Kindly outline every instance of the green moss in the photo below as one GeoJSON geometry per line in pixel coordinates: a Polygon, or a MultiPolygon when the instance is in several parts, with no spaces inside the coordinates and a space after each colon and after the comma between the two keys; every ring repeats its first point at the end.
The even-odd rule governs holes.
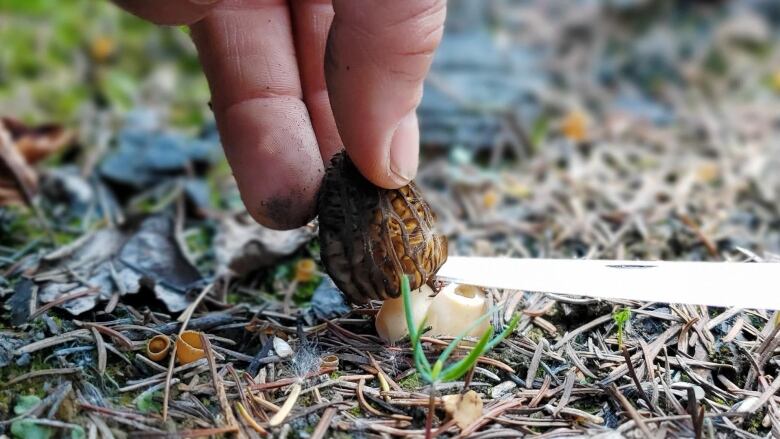
{"type": "MultiPolygon", "coordinates": [[[[42,398],[46,397],[46,392],[44,388],[46,383],[56,379],[56,377],[46,376],[25,380],[10,386],[0,388],[0,418],[4,414],[9,414],[18,395],[36,396],[42,398]]],[[[3,368],[0,368],[0,383],[4,383],[14,378],[33,371],[47,369],[51,368],[51,366],[43,362],[44,356],[39,352],[32,355],[31,363],[25,367],[20,367],[13,363],[3,368]]]]}
{"type": "Polygon", "coordinates": [[[310,302],[314,292],[321,281],[321,278],[318,276],[314,276],[312,280],[307,282],[300,283],[297,288],[293,298],[296,304],[301,305],[306,304],[310,302]]]}
{"type": "Polygon", "coordinates": [[[582,379],[579,380],[579,383],[582,385],[588,386],[595,383],[596,381],[592,378],[588,376],[584,375],[583,375],[582,379]]]}
{"type": "Polygon", "coordinates": [[[63,319],[56,315],[52,315],[51,317],[53,322],[60,328],[62,328],[63,324],[63,319]]]}
{"type": "Polygon", "coordinates": [[[300,407],[306,407],[311,405],[314,403],[313,399],[313,395],[310,393],[302,395],[301,395],[296,402],[296,405],[300,407]]]}
{"type": "Polygon", "coordinates": [[[40,225],[32,210],[22,206],[8,206],[0,208],[0,245],[9,246],[13,247],[19,245],[41,238],[45,237],[45,231],[40,225]]]}
{"type": "Polygon", "coordinates": [[[320,248],[321,250],[319,239],[315,236],[307,245],[307,250],[310,255],[315,261],[320,262],[320,248]]]}
{"type": "Polygon", "coordinates": [[[143,392],[143,391],[135,393],[131,392],[127,392],[119,393],[115,399],[118,405],[125,407],[131,407],[133,404],[133,400],[143,392]]]}
{"type": "Polygon", "coordinates": [[[416,372],[399,381],[398,383],[401,388],[407,391],[413,391],[419,389],[422,385],[419,375],[416,372]]]}
{"type": "Polygon", "coordinates": [[[19,395],[32,396],[36,396],[42,399],[47,396],[44,387],[46,380],[40,379],[35,380],[29,380],[25,382],[15,384],[0,391],[0,418],[10,414],[16,400],[19,395]]]}
{"type": "Polygon", "coordinates": [[[265,302],[261,294],[249,294],[236,291],[237,292],[231,292],[227,294],[226,299],[227,303],[232,304],[246,303],[255,305],[259,305],[265,302]]]}
{"type": "Polygon", "coordinates": [[[212,247],[212,235],[211,230],[207,227],[201,227],[194,230],[194,232],[188,233],[185,242],[190,253],[197,256],[208,252],[212,247]]]}
{"type": "Polygon", "coordinates": [[[540,343],[543,339],[547,339],[545,334],[542,330],[537,327],[534,326],[529,330],[527,334],[528,338],[532,340],[536,344],[540,343]]]}
{"type": "Polygon", "coordinates": [[[731,364],[734,360],[734,354],[727,344],[722,344],[715,350],[709,353],[708,357],[710,361],[717,363],[724,364],[731,364]]]}
{"type": "Polygon", "coordinates": [[[219,208],[230,208],[230,203],[222,184],[222,182],[232,179],[232,172],[227,161],[225,160],[219,160],[209,171],[207,177],[207,182],[209,189],[209,199],[212,206],[219,208]]]}
{"type": "Polygon", "coordinates": [[[710,397],[711,400],[718,404],[725,405],[727,404],[727,401],[719,396],[714,395],[710,397]]]}
{"type": "Polygon", "coordinates": [[[766,430],[763,426],[762,423],[765,413],[763,409],[761,411],[753,414],[749,417],[745,419],[744,424],[744,429],[749,432],[755,434],[763,436],[766,432],[766,430]]]}
{"type": "Polygon", "coordinates": [[[226,297],[226,302],[233,305],[241,302],[242,295],[238,293],[228,293],[226,297]]]}
{"type": "Polygon", "coordinates": [[[586,412],[592,414],[597,415],[601,409],[601,405],[599,401],[594,398],[584,398],[573,402],[571,405],[572,408],[586,412]]]}
{"type": "MultiPolygon", "coordinates": [[[[532,358],[520,350],[512,349],[504,349],[499,351],[492,351],[490,357],[495,358],[512,367],[516,371],[529,365],[532,358]]],[[[489,369],[499,375],[504,372],[500,369],[491,367],[489,369]]],[[[482,366],[485,367],[484,363],[482,366]]]]}
{"type": "Polygon", "coordinates": [[[131,209],[136,212],[143,214],[150,214],[155,212],[157,206],[154,199],[147,197],[135,203],[131,207],[131,209]]]}

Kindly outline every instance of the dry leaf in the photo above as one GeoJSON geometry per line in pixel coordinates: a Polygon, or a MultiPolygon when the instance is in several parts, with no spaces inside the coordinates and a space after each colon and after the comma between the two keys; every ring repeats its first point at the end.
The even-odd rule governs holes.
{"type": "Polygon", "coordinates": [[[281,259],[292,254],[312,239],[316,234],[316,227],[312,225],[304,226],[296,229],[283,231],[270,229],[256,223],[245,213],[237,215],[225,217],[220,222],[217,234],[214,243],[214,248],[218,265],[217,272],[221,274],[231,272],[238,276],[242,276],[252,271],[273,265],[281,259]]]}
{"type": "Polygon", "coordinates": [[[87,289],[72,273],[77,270],[88,284],[98,289],[98,294],[91,295],[68,301],[59,307],[75,315],[91,310],[101,301],[110,299],[118,289],[120,295],[139,293],[144,288],[153,291],[156,297],[164,303],[170,312],[182,312],[191,302],[192,298],[186,293],[201,287],[202,276],[186,257],[176,240],[173,219],[165,214],[140,218],[132,218],[120,227],[109,227],[97,230],[45,256],[34,280],[40,284],[39,299],[43,304],[57,300],[67,293],[73,293],[87,289]],[[65,281],[60,277],[52,278],[52,274],[65,277],[65,281]]]}
{"type": "Polygon", "coordinates": [[[0,205],[24,203],[29,204],[37,191],[38,177],[31,165],[57,151],[69,143],[72,138],[71,133],[59,125],[51,124],[30,127],[16,120],[8,118],[0,118],[0,205]]]}
{"type": "Polygon", "coordinates": [[[32,165],[57,152],[70,143],[73,139],[73,135],[72,131],[66,129],[61,125],[52,123],[33,126],[29,126],[17,120],[10,118],[1,118],[2,123],[10,134],[12,140],[28,164],[32,165]]]}
{"type": "Polygon", "coordinates": [[[33,196],[37,190],[37,175],[27,162],[15,145],[10,131],[0,122],[0,206],[9,204],[30,203],[33,196]]]}
{"type": "Polygon", "coordinates": [[[465,429],[475,421],[482,416],[483,408],[483,403],[481,397],[474,390],[470,390],[464,394],[446,395],[442,397],[444,404],[445,411],[451,416],[461,430],[465,429]]]}

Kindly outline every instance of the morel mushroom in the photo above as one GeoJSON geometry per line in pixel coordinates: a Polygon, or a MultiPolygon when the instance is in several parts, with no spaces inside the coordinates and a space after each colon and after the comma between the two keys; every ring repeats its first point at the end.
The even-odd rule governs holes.
{"type": "Polygon", "coordinates": [[[377,187],[362,176],[344,151],[335,155],[326,173],[318,200],[320,240],[322,260],[325,268],[335,283],[353,303],[364,303],[371,299],[386,299],[400,296],[400,275],[409,275],[411,289],[416,289],[427,283],[446,260],[447,254],[447,239],[435,231],[435,215],[413,182],[399,189],[389,190],[377,187]]]}

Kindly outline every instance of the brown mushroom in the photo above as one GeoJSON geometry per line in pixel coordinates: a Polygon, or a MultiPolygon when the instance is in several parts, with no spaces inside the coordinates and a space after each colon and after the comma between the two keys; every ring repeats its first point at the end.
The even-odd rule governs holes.
{"type": "Polygon", "coordinates": [[[430,281],[447,258],[447,238],[435,231],[435,214],[424,200],[420,191],[413,182],[398,189],[390,190],[377,187],[360,174],[344,151],[335,155],[326,173],[318,200],[321,254],[324,267],[335,283],[353,303],[364,303],[371,299],[385,299],[400,296],[400,275],[408,274],[412,290],[416,289],[430,281]]]}

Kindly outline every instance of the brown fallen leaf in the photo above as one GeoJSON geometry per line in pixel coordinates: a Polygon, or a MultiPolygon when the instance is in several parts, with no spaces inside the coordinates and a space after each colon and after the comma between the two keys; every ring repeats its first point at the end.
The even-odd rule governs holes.
{"type": "Polygon", "coordinates": [[[37,190],[37,175],[33,168],[29,165],[21,153],[16,146],[11,135],[10,131],[6,128],[4,123],[0,123],[0,205],[17,204],[24,203],[30,205],[34,194],[37,190]]]}
{"type": "Polygon", "coordinates": [[[6,117],[0,119],[10,135],[13,142],[28,164],[32,165],[57,152],[72,142],[73,138],[73,132],[58,124],[53,123],[43,124],[35,126],[29,126],[15,119],[6,117]]]}
{"type": "Polygon", "coordinates": [[[72,141],[72,133],[60,125],[52,124],[47,124],[31,127],[21,122],[11,118],[0,118],[0,205],[17,204],[24,203],[30,205],[32,198],[37,191],[37,185],[38,177],[32,165],[64,147],[72,141]]]}
{"type": "Polygon", "coordinates": [[[483,410],[483,402],[480,396],[474,390],[470,390],[464,394],[446,395],[442,397],[444,404],[444,409],[452,418],[461,430],[465,429],[475,421],[482,416],[483,410]]]}

